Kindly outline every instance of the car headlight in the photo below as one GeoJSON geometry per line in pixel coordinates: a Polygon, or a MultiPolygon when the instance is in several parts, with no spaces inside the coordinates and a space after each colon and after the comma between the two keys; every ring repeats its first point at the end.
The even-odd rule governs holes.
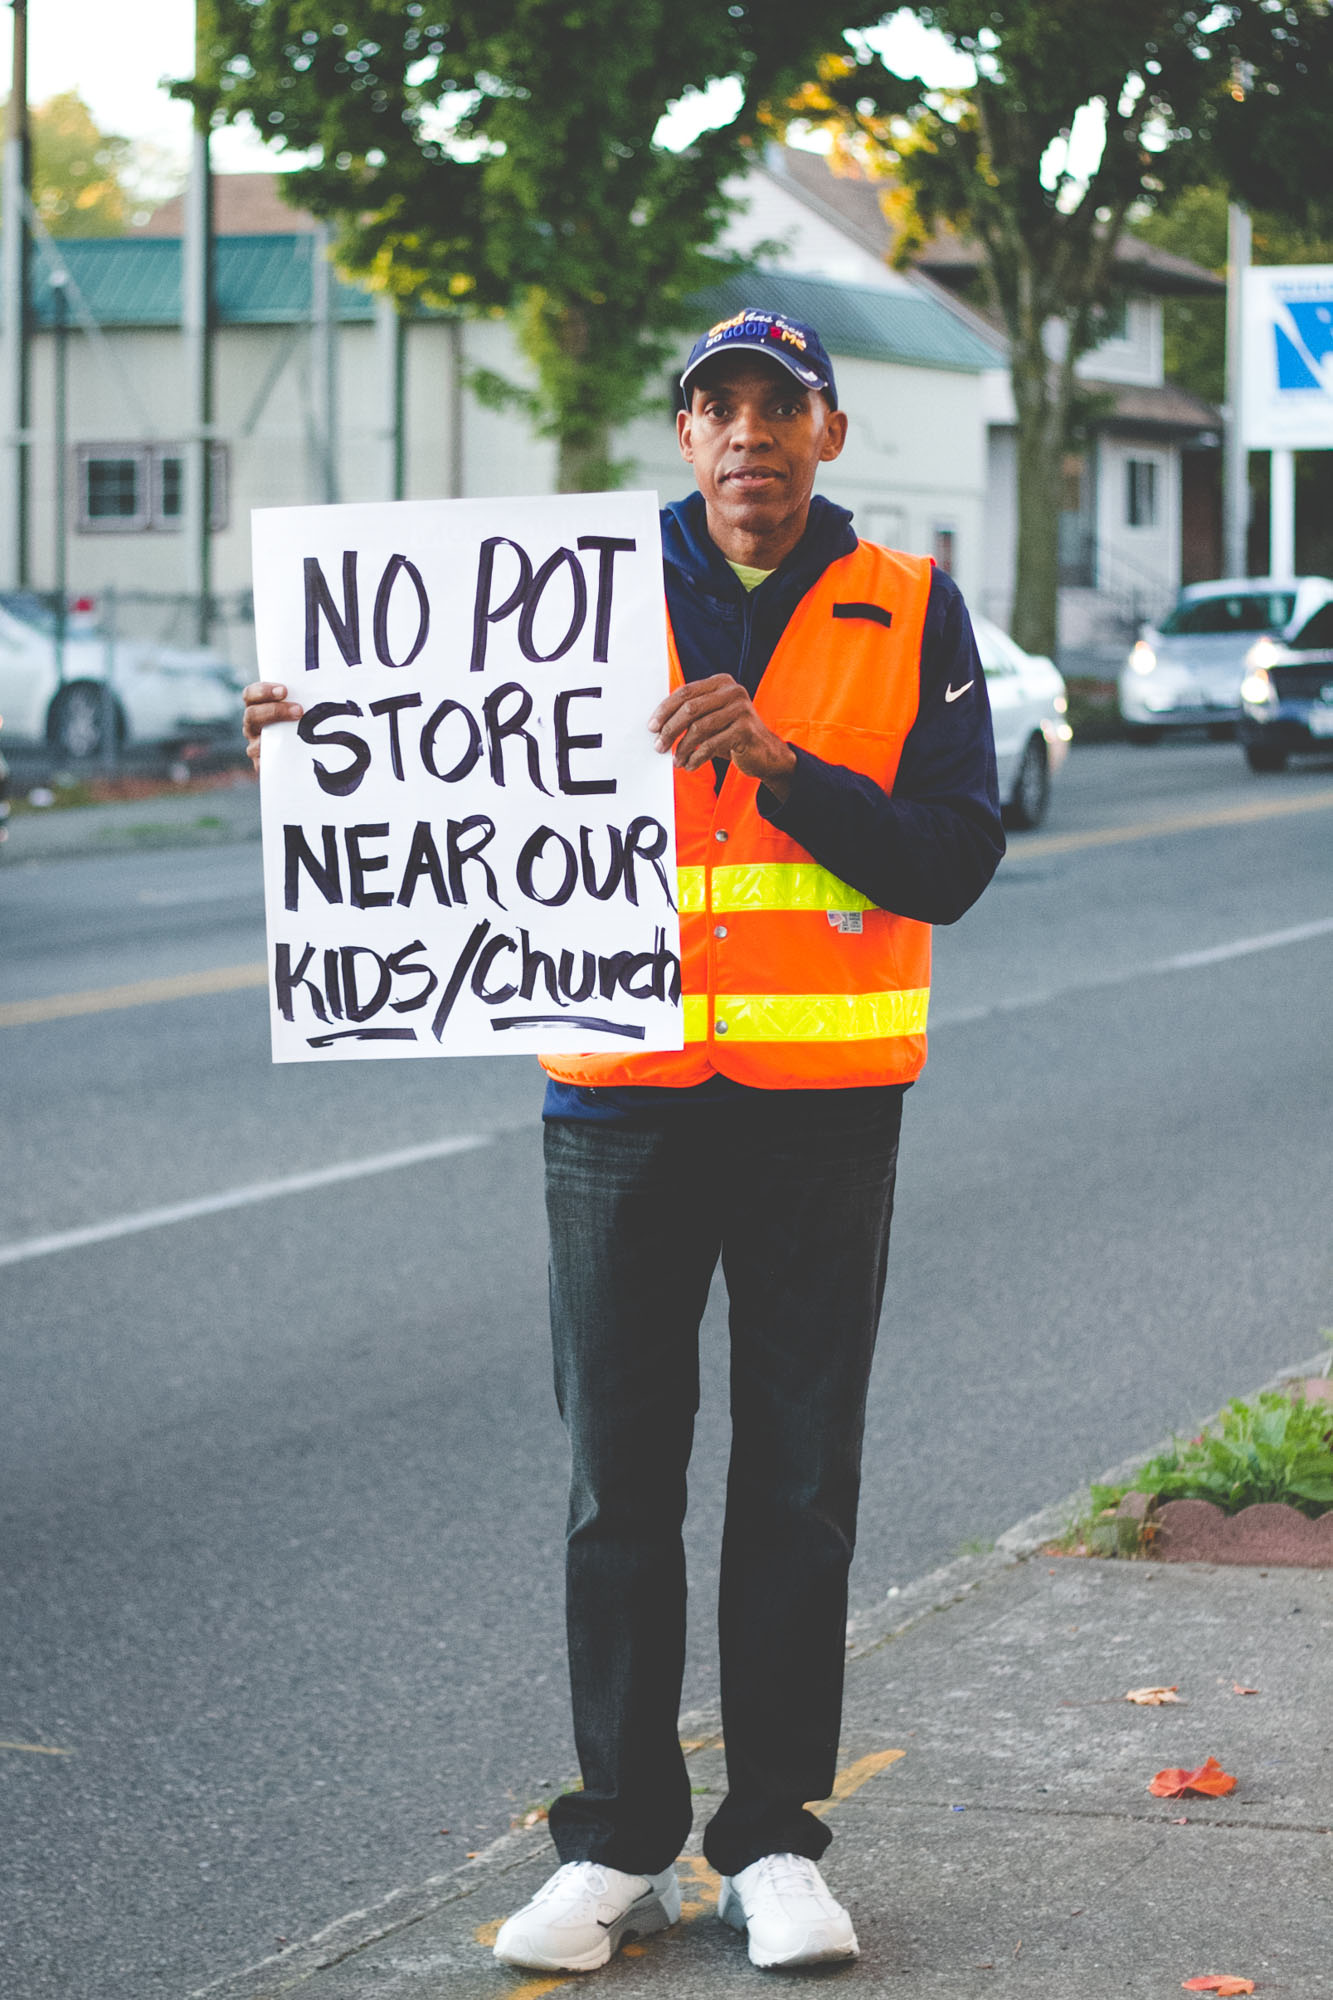
{"type": "Polygon", "coordinates": [[[1130,655],[1128,664],[1135,673],[1146,676],[1153,672],[1157,663],[1157,657],[1152,647],[1145,641],[1141,639],[1135,643],[1130,655]]]}
{"type": "Polygon", "coordinates": [[[1251,668],[1241,685],[1241,696],[1246,705],[1253,707],[1262,707],[1276,704],[1277,696],[1269,674],[1263,666],[1251,668]]]}
{"type": "Polygon", "coordinates": [[[1252,670],[1262,670],[1274,664],[1280,658],[1281,650],[1271,637],[1266,635],[1259,638],[1246,653],[1244,660],[1245,667],[1252,670]]]}
{"type": "Polygon", "coordinates": [[[1053,699],[1053,706],[1057,714],[1064,715],[1068,712],[1068,700],[1065,693],[1057,693],[1053,699]]]}

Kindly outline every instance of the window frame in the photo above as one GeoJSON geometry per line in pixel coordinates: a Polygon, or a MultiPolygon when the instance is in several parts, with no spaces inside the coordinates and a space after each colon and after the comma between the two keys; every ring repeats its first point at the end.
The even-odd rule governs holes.
{"type": "Polygon", "coordinates": [[[1161,461],[1155,457],[1132,456],[1125,459],[1126,478],[1124,519],[1126,528],[1133,530],[1156,529],[1161,526],[1161,502],[1162,498],[1161,461]],[[1149,504],[1146,514],[1142,510],[1141,482],[1146,485],[1149,504]]]}
{"type": "MultiPolygon", "coordinates": [[[[184,513],[167,514],[165,506],[166,467],[172,460],[178,465],[183,488],[185,447],[176,443],[122,443],[114,442],[79,443],[76,447],[76,533],[98,535],[113,533],[180,533],[184,525],[184,513]],[[94,516],[89,505],[90,472],[94,464],[107,461],[133,461],[137,468],[137,505],[132,515],[94,516]]],[[[230,491],[230,456],[227,444],[210,443],[209,528],[214,534],[229,527],[230,491]]]]}

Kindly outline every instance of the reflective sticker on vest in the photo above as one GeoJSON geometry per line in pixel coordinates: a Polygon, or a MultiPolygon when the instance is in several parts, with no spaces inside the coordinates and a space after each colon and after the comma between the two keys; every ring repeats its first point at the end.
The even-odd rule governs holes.
{"type": "MultiPolygon", "coordinates": [[[[924,1034],[927,1023],[929,988],[854,994],[716,995],[716,1016],[726,1020],[728,1040],[750,1042],[882,1040],[924,1034]]],[[[707,1031],[707,1002],[703,996],[685,996],[684,1023],[686,1041],[703,1041],[707,1031]]]]}
{"type": "MultiPolygon", "coordinates": [[[[711,908],[716,912],[759,911],[822,911],[864,912],[878,907],[868,898],[813,861],[797,862],[734,864],[712,868],[711,908]]],[[[693,865],[677,869],[678,907],[681,915],[701,913],[707,906],[706,870],[693,865]]]]}
{"type": "Polygon", "coordinates": [[[861,934],[863,929],[863,920],[861,911],[838,911],[830,909],[827,913],[827,919],[830,926],[836,931],[843,934],[861,934]]]}

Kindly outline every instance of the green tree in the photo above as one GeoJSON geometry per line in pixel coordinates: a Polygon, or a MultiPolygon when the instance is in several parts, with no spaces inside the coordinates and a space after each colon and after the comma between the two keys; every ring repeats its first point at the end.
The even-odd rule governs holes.
{"type": "Polygon", "coordinates": [[[791,93],[836,31],[804,0],[405,0],[210,0],[202,22],[199,83],[178,88],[227,119],[247,112],[279,147],[309,154],[312,161],[283,180],[290,198],[340,223],[336,255],[343,268],[400,297],[471,311],[509,310],[536,381],[529,393],[489,380],[490,393],[524,405],[538,430],[558,441],[561,490],[586,490],[616,481],[609,434],[640,411],[690,313],[687,298],[719,269],[707,256],[730,212],[722,185],[743,165],[768,101],[791,93]],[[674,152],[654,138],[664,111],[689,91],[734,78],[739,104],[724,124],[674,152]]]}
{"type": "Polygon", "coordinates": [[[87,106],[75,92],[65,92],[31,109],[30,115],[32,150],[32,200],[44,226],[54,236],[110,236],[122,234],[127,224],[127,199],[122,179],[131,159],[130,141],[100,132],[87,106]]]}
{"type": "Polygon", "coordinates": [[[872,52],[825,61],[818,84],[797,103],[806,116],[836,115],[870,165],[892,178],[902,262],[937,225],[950,224],[978,245],[989,293],[1008,330],[1018,435],[1018,527],[1013,630],[1020,644],[1049,653],[1056,638],[1060,466],[1075,409],[1075,363],[1101,339],[1114,298],[1115,248],[1131,211],[1151,211],[1194,183],[1217,176],[1249,198],[1299,215],[1333,176],[1333,121],[1327,108],[1333,27],[1325,0],[1219,0],[1215,6],[1171,0],[1125,0],[1094,10],[1083,0],[943,0],[916,10],[976,67],[974,84],[946,92],[894,73],[872,52]],[[1105,137],[1096,165],[1083,173],[1069,155],[1069,135],[1079,114],[1101,118],[1105,137]]]}

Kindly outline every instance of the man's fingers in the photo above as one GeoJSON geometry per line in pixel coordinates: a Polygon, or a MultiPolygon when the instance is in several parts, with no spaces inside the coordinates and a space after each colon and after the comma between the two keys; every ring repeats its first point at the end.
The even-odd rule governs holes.
{"type": "Polygon", "coordinates": [[[744,693],[730,675],[718,675],[699,682],[690,683],[674,691],[662,701],[649,719],[648,728],[661,739],[660,747],[667,748],[689,721],[725,700],[730,692],[744,693]]]}
{"type": "Polygon", "coordinates": [[[752,712],[750,698],[730,677],[719,677],[713,682],[692,684],[688,689],[679,691],[668,707],[665,703],[653,719],[658,749],[664,752],[679,744],[690,731],[714,730],[719,726],[728,726],[752,712]]]}

